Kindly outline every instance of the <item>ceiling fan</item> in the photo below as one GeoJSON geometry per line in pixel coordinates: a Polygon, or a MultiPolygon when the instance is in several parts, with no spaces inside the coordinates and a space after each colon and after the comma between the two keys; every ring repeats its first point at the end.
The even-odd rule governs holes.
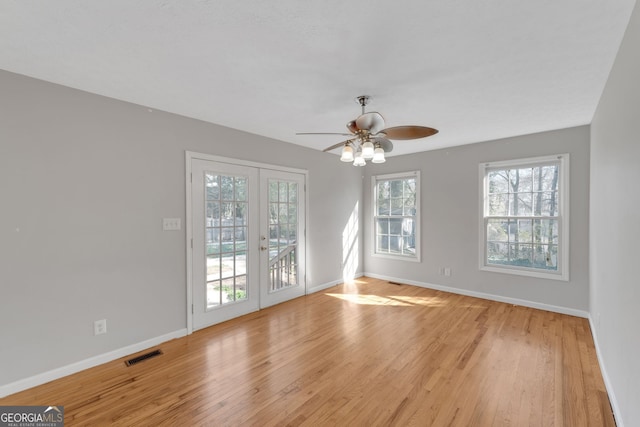
{"type": "Polygon", "coordinates": [[[342,154],[340,160],[346,162],[352,162],[356,166],[362,166],[366,164],[365,160],[370,160],[374,163],[381,163],[385,162],[384,153],[392,152],[393,146],[392,140],[406,140],[424,138],[437,134],[438,130],[428,127],[409,125],[384,128],[385,124],[384,119],[379,112],[365,112],[365,106],[369,103],[371,98],[366,95],[359,96],[354,100],[362,107],[362,114],[354,120],[348,122],[346,126],[350,133],[297,133],[297,135],[336,135],[349,136],[346,140],[333,145],[322,151],[326,152],[342,147],[342,154]]]}

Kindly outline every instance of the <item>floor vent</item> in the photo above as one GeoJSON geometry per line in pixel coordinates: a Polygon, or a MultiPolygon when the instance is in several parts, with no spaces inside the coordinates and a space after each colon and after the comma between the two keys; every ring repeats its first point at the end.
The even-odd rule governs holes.
{"type": "Polygon", "coordinates": [[[160,355],[163,354],[161,350],[158,349],[141,355],[131,359],[125,361],[125,365],[127,366],[131,366],[138,363],[143,361],[160,355]]]}
{"type": "Polygon", "coordinates": [[[391,281],[387,282],[390,284],[401,286],[403,285],[402,283],[391,281]]]}

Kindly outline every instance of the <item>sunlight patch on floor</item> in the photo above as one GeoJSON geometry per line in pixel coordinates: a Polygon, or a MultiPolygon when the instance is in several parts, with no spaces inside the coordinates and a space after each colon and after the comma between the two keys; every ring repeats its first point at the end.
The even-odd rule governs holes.
{"type": "Polygon", "coordinates": [[[412,305],[433,306],[441,307],[448,305],[442,298],[436,297],[429,297],[407,296],[390,296],[390,298],[396,299],[401,301],[406,302],[412,305]]]}
{"type": "MultiPolygon", "coordinates": [[[[326,293],[325,295],[329,296],[356,304],[363,305],[410,306],[441,307],[445,307],[449,305],[447,301],[439,297],[426,297],[412,296],[390,295],[385,296],[381,295],[353,293],[326,293]]],[[[487,306],[480,304],[457,304],[456,307],[461,308],[485,309],[487,306]]]]}
{"type": "Polygon", "coordinates": [[[377,295],[357,294],[341,294],[327,293],[326,295],[354,303],[362,305],[380,305],[403,306],[411,306],[412,304],[398,300],[387,297],[377,295]]]}
{"type": "Polygon", "coordinates": [[[377,305],[400,306],[413,306],[417,305],[435,307],[442,307],[448,305],[441,298],[435,297],[398,296],[394,295],[386,296],[370,294],[346,293],[327,293],[326,295],[343,300],[362,305],[377,305]]]}

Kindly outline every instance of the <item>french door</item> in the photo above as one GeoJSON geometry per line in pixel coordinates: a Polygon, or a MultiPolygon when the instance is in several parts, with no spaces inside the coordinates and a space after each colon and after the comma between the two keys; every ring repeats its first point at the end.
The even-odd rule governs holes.
{"type": "Polygon", "coordinates": [[[277,171],[249,164],[238,164],[195,157],[187,152],[189,207],[190,215],[187,226],[189,246],[188,303],[190,307],[190,330],[197,330],[305,294],[305,175],[288,171],[277,171]]]}
{"type": "Polygon", "coordinates": [[[304,175],[264,169],[260,171],[261,198],[265,203],[261,210],[260,226],[261,230],[261,260],[262,282],[260,287],[261,291],[261,307],[267,307],[303,295],[306,289],[304,285],[305,233],[304,175]]]}

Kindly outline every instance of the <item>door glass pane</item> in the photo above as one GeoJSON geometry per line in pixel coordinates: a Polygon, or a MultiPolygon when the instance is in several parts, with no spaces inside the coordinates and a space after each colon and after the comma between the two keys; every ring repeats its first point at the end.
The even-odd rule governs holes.
{"type": "Polygon", "coordinates": [[[278,201],[281,202],[286,203],[288,200],[288,183],[286,182],[279,182],[279,192],[280,192],[278,201]]]}
{"type": "Polygon", "coordinates": [[[246,259],[247,217],[249,208],[247,202],[247,178],[242,176],[221,175],[210,173],[205,173],[206,194],[205,207],[206,277],[207,281],[206,294],[206,309],[210,310],[223,305],[247,299],[246,285],[247,281],[246,259]]]}
{"type": "Polygon", "coordinates": [[[246,201],[247,199],[247,179],[243,177],[236,177],[235,180],[235,185],[236,201],[246,201]]]}
{"type": "Polygon", "coordinates": [[[298,199],[298,187],[297,189],[298,184],[296,183],[289,183],[289,203],[291,203],[296,204],[298,199]]]}
{"type": "Polygon", "coordinates": [[[269,293],[299,285],[297,257],[298,253],[297,232],[297,215],[298,187],[296,183],[292,183],[284,180],[269,179],[269,219],[270,225],[269,248],[269,293]]]}
{"type": "Polygon", "coordinates": [[[221,304],[221,298],[220,289],[221,289],[219,280],[213,281],[207,281],[207,307],[216,306],[221,304]]]}
{"type": "Polygon", "coordinates": [[[288,216],[291,222],[291,223],[295,223],[297,220],[297,206],[294,201],[293,203],[289,203],[289,207],[288,216]]]}
{"type": "Polygon", "coordinates": [[[279,221],[282,223],[287,223],[288,221],[288,204],[286,203],[280,203],[279,206],[279,221]]]}
{"type": "Polygon", "coordinates": [[[221,199],[227,201],[234,200],[234,176],[220,175],[221,189],[221,199]]]}
{"type": "Polygon", "coordinates": [[[205,178],[206,180],[205,184],[207,199],[210,200],[218,200],[220,193],[220,187],[219,176],[210,174],[207,174],[205,178]]]}
{"type": "Polygon", "coordinates": [[[247,203],[236,203],[235,208],[235,225],[238,226],[245,226],[246,224],[247,213],[248,207],[247,203]]]}
{"type": "Polygon", "coordinates": [[[288,230],[288,226],[286,223],[284,224],[281,223],[279,229],[280,231],[278,245],[282,247],[282,246],[286,246],[288,243],[288,236],[289,238],[288,230]]]}

